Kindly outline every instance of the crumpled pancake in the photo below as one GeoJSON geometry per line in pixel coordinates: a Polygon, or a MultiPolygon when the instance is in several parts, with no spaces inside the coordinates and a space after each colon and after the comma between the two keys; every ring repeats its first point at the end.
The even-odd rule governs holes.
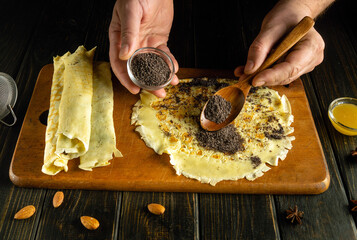
{"type": "Polygon", "coordinates": [[[278,166],[278,159],[284,160],[288,152],[292,147],[291,141],[296,139],[292,136],[287,136],[295,130],[290,126],[293,121],[290,104],[286,96],[280,97],[276,91],[265,87],[253,88],[248,96],[242,111],[233,123],[238,133],[244,140],[242,149],[234,154],[229,154],[202,147],[195,136],[200,129],[199,120],[200,112],[208,98],[220,88],[232,84],[234,80],[220,79],[203,79],[186,79],[180,80],[180,84],[176,86],[170,86],[166,89],[167,95],[165,99],[160,99],[145,91],[141,92],[140,99],[133,108],[131,123],[137,125],[136,129],[140,134],[146,145],[159,154],[166,153],[170,155],[170,161],[178,175],[182,175],[213,185],[223,180],[235,180],[243,178],[253,180],[261,176],[273,166],[278,166]]]}

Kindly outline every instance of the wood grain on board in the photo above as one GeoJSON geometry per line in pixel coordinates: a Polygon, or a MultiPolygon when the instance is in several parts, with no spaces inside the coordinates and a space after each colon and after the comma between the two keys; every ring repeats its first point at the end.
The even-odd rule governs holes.
{"type": "MultiPolygon", "coordinates": [[[[291,103],[294,119],[293,126],[295,130],[293,134],[296,138],[290,151],[284,161],[279,161],[279,167],[273,167],[261,177],[253,181],[242,179],[235,181],[223,181],[214,186],[181,176],[177,176],[169,161],[168,154],[157,155],[152,149],[148,148],[130,123],[131,109],[140,96],[131,94],[119,84],[117,80],[113,81],[114,93],[114,121],[117,139],[117,147],[122,153],[124,157],[120,158],[114,158],[109,166],[94,169],[90,172],[82,170],[78,168],[79,159],[69,161],[69,171],[60,173],[54,176],[49,176],[42,173],[41,169],[43,162],[45,132],[46,126],[39,121],[39,116],[49,108],[50,90],[54,65],[50,64],[43,67],[39,75],[35,88],[24,122],[12,161],[10,169],[10,177],[14,184],[24,187],[106,190],[137,191],[182,192],[232,193],[281,194],[316,194],[324,192],[328,188],[330,179],[327,167],[301,80],[296,81],[288,87],[280,86],[274,87],[281,95],[285,94],[291,103]]],[[[180,69],[179,78],[200,77],[231,77],[231,72],[223,70],[180,69]]]]}

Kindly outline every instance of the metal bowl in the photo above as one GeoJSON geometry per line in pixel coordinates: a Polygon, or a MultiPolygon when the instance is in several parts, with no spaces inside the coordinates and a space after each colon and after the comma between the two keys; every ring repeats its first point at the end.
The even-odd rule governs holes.
{"type": "Polygon", "coordinates": [[[16,122],[17,118],[13,111],[13,108],[16,102],[18,94],[17,87],[15,82],[13,78],[9,75],[5,73],[0,72],[0,122],[5,125],[8,126],[13,126],[16,122]],[[8,123],[2,120],[10,113],[11,113],[13,118],[13,122],[9,123],[8,123]]]}

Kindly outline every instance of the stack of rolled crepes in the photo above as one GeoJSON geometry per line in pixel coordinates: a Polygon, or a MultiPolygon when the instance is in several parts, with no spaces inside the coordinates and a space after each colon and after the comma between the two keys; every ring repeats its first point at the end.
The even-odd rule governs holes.
{"type": "Polygon", "coordinates": [[[113,89],[111,79],[110,65],[106,62],[93,63],[93,56],[96,48],[88,51],[81,45],[73,54],[67,53],[62,56],[54,57],[54,71],[51,90],[50,106],[46,131],[45,144],[44,164],[42,168],[42,172],[50,175],[54,175],[63,170],[68,171],[67,162],[74,158],[80,157],[80,163],[79,168],[86,170],[92,170],[92,168],[109,165],[113,156],[120,157],[122,156],[120,152],[116,147],[116,140],[113,119],[113,89]]]}

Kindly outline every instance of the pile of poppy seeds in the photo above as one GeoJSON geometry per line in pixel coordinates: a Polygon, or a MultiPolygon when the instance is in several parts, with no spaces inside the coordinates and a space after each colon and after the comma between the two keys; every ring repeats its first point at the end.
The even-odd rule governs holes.
{"type": "Polygon", "coordinates": [[[223,123],[227,118],[230,114],[232,107],[231,103],[222,97],[218,95],[212,95],[214,96],[210,97],[205,109],[204,114],[206,119],[207,119],[218,124],[223,123]]]}
{"type": "Polygon", "coordinates": [[[139,83],[145,86],[150,86],[148,87],[156,86],[160,86],[166,83],[170,77],[171,71],[168,65],[162,57],[154,53],[141,53],[134,56],[131,62],[131,70],[134,76],[139,83]]]}
{"type": "Polygon", "coordinates": [[[217,131],[207,131],[202,128],[200,128],[196,134],[197,139],[199,144],[203,147],[208,149],[215,150],[228,154],[233,154],[239,151],[243,151],[244,149],[243,143],[245,141],[236,130],[236,129],[231,123],[229,125],[217,131]]]}
{"type": "MultiPolygon", "coordinates": [[[[233,154],[239,151],[244,151],[244,145],[243,145],[245,141],[237,131],[234,125],[230,124],[227,126],[217,131],[207,131],[200,127],[198,129],[196,133],[194,134],[197,140],[199,145],[207,149],[213,150],[221,152],[228,154],[233,154]]],[[[208,100],[204,113],[206,118],[211,121],[218,123],[224,122],[229,115],[231,111],[231,104],[223,98],[217,95],[214,95],[208,99],[204,98],[202,94],[195,97],[195,100],[200,102],[208,100]]],[[[201,79],[203,78],[194,78],[191,82],[185,83],[180,83],[180,91],[187,92],[187,94],[190,94],[190,88],[193,87],[204,87],[202,88],[212,87],[216,92],[221,88],[228,86],[228,84],[220,82],[215,78],[201,79]]]]}

